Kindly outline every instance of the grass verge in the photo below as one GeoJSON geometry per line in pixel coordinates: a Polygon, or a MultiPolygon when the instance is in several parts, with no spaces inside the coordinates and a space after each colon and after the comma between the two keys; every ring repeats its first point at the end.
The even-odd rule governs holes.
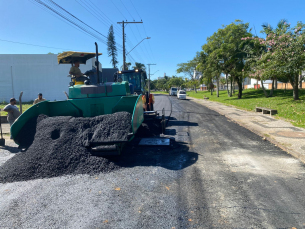
{"type": "MultiPolygon", "coordinates": [[[[23,112],[33,105],[33,102],[29,102],[25,103],[22,103],[22,108],[23,112]]],[[[0,108],[1,110],[9,103],[0,103],[0,108]]],[[[6,116],[7,114],[7,112],[1,111],[0,110],[0,115],[2,116],[6,116]]],[[[19,104],[18,102],[16,106],[19,108],[19,104]]]]}
{"type": "Polygon", "coordinates": [[[151,91],[152,94],[168,94],[168,92],[162,91],[151,91]]]}
{"type": "Polygon", "coordinates": [[[299,90],[299,94],[300,100],[293,100],[293,91],[291,90],[275,90],[273,97],[266,98],[262,90],[248,89],[243,90],[243,94],[242,99],[238,99],[237,96],[238,91],[236,90],[234,95],[228,98],[227,91],[220,91],[218,98],[215,91],[212,96],[211,93],[207,91],[199,91],[196,93],[193,91],[187,92],[187,95],[194,98],[203,99],[204,96],[209,98],[209,100],[219,102],[227,105],[231,105],[235,107],[250,111],[254,111],[255,107],[263,107],[275,109],[279,112],[275,117],[282,118],[290,122],[295,126],[305,128],[305,102],[304,104],[305,96],[305,90],[299,90]]]}

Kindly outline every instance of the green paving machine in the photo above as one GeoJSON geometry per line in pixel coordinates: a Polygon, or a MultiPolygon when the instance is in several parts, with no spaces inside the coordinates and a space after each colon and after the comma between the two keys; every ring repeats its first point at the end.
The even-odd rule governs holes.
{"type": "Polygon", "coordinates": [[[154,110],[154,106],[155,100],[154,95],[149,93],[146,89],[147,74],[146,73],[143,69],[133,69],[129,70],[125,70],[119,71],[114,74],[114,81],[119,82],[125,81],[129,82],[131,94],[140,95],[142,95],[142,97],[144,108],[144,119],[147,120],[151,120],[155,119],[159,116],[158,112],[154,110]]]}
{"type": "MultiPolygon", "coordinates": [[[[44,101],[32,106],[19,117],[11,127],[11,132],[14,140],[18,145],[18,134],[26,123],[31,119],[41,114],[44,114],[51,117],[58,116],[91,117],[102,115],[112,114],[116,112],[126,111],[133,115],[130,123],[132,131],[130,134],[129,142],[131,140],[144,120],[144,113],[142,96],[131,93],[130,89],[129,82],[125,81],[117,82],[100,82],[98,56],[102,54],[98,52],[98,47],[96,42],[96,53],[65,52],[59,55],[58,56],[58,63],[67,64],[73,63],[74,60],[78,60],[81,63],[86,63],[87,60],[95,56],[96,60],[95,64],[96,66],[97,83],[93,84],[90,83],[90,76],[78,77],[82,79],[71,76],[68,99],[64,101],[56,101],[52,102],[48,101],[44,101]]],[[[125,142],[100,142],[100,145],[115,145],[119,153],[120,153],[125,142]]]]}

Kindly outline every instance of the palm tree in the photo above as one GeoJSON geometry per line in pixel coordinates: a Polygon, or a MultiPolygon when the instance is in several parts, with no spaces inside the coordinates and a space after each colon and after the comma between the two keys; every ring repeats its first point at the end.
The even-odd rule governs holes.
{"type": "Polygon", "coordinates": [[[145,65],[141,63],[135,62],[135,66],[131,67],[134,69],[140,69],[145,70],[146,69],[145,65]]]}
{"type": "MultiPolygon", "coordinates": [[[[126,62],[128,63],[125,63],[125,70],[128,70],[129,68],[132,64],[130,62],[126,62]]],[[[123,64],[121,67],[121,70],[123,70],[123,64]]]]}

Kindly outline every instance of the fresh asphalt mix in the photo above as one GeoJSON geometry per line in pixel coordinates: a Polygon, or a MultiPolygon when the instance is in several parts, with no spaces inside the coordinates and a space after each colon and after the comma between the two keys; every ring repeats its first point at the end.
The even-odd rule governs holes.
{"type": "MultiPolygon", "coordinates": [[[[0,226],[10,228],[168,228],[305,228],[305,183],[305,167],[301,162],[274,145],[212,110],[188,100],[179,100],[175,97],[158,95],[155,103],[165,107],[166,115],[171,114],[165,136],[176,140],[168,147],[139,147],[136,141],[128,145],[122,155],[109,159],[120,168],[107,173],[87,174],[76,174],[0,184],[0,226]]],[[[0,166],[14,156],[15,145],[8,141],[8,146],[0,151],[0,166]]]]}

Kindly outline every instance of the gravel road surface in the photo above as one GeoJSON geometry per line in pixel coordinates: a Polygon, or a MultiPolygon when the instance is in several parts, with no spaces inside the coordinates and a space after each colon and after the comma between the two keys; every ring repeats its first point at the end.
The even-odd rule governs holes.
{"type": "MultiPolygon", "coordinates": [[[[300,162],[272,144],[215,112],[188,100],[177,100],[176,97],[156,96],[156,103],[162,103],[169,109],[172,105],[172,112],[166,134],[176,139],[176,143],[169,147],[141,147],[133,143],[128,146],[122,156],[110,159],[122,169],[91,176],[86,174],[64,176],[10,183],[0,184],[0,226],[6,228],[176,228],[305,228],[305,166],[300,162]]],[[[0,165],[13,156],[14,144],[0,151],[0,165]]]]}

